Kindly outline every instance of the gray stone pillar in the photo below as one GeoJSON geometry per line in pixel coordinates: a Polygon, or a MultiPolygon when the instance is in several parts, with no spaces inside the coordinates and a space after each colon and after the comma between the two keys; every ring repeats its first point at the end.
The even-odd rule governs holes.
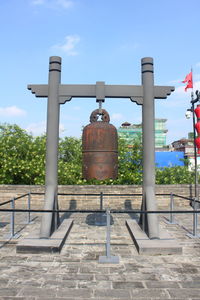
{"type": "MultiPolygon", "coordinates": [[[[56,56],[51,56],[49,63],[49,71],[48,94],[47,122],[47,130],[46,153],[46,166],[45,189],[45,199],[44,210],[52,210],[57,207],[57,201],[58,171],[58,153],[59,131],[59,87],[61,79],[61,58],[56,56]]],[[[55,214],[49,213],[43,213],[40,234],[40,238],[47,238],[51,235],[52,227],[52,223],[55,222],[55,214]]]]}
{"type": "MultiPolygon", "coordinates": [[[[155,123],[154,100],[154,86],[153,63],[153,59],[149,57],[141,59],[142,71],[143,99],[142,114],[143,145],[143,207],[150,211],[153,210],[157,210],[157,207],[155,195],[155,123]]],[[[147,233],[150,239],[154,239],[159,238],[158,214],[148,214],[146,219],[147,221],[147,233]]]]}

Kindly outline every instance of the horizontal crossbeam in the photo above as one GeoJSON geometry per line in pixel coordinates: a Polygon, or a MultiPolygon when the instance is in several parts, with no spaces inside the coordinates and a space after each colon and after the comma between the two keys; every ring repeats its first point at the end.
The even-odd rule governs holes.
{"type": "MultiPolygon", "coordinates": [[[[73,98],[99,98],[99,85],[97,84],[89,85],[91,84],[59,84],[59,103],[63,105],[66,101],[70,101],[73,98]]],[[[105,98],[130,98],[134,102],[141,105],[143,104],[143,86],[137,85],[103,85],[104,89],[103,88],[103,93],[105,98]]],[[[164,99],[174,91],[174,86],[154,86],[154,99],[164,99]]],[[[28,89],[37,97],[48,97],[48,84],[34,84],[32,85],[28,85],[28,89]]]]}

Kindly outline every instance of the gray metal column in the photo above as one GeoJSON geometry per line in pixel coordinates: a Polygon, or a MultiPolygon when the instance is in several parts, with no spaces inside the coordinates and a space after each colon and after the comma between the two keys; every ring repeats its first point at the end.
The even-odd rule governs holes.
{"type": "MultiPolygon", "coordinates": [[[[49,71],[48,94],[47,122],[47,131],[46,154],[46,166],[45,189],[45,199],[44,210],[52,210],[57,207],[57,202],[58,168],[58,152],[59,130],[59,111],[60,113],[59,104],[59,87],[61,79],[61,58],[56,56],[51,56],[49,63],[49,71]]],[[[51,235],[53,218],[56,216],[51,213],[43,213],[40,234],[40,238],[47,238],[51,235]]]]}
{"type": "MultiPolygon", "coordinates": [[[[153,59],[149,57],[141,59],[142,71],[143,99],[142,114],[143,145],[143,207],[146,207],[147,210],[157,210],[157,206],[155,196],[155,129],[154,96],[154,86],[153,63],[153,59]]],[[[147,226],[148,234],[149,238],[154,239],[159,238],[159,231],[158,218],[157,214],[147,214],[147,226]]]]}

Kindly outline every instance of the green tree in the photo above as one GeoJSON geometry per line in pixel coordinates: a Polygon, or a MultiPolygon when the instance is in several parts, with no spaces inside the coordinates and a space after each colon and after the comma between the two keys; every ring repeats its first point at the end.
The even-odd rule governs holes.
{"type": "Polygon", "coordinates": [[[173,167],[168,167],[160,168],[156,168],[156,184],[189,184],[194,183],[194,173],[190,171],[189,171],[187,166],[175,166],[173,167]]]}
{"type": "Polygon", "coordinates": [[[82,183],[81,175],[82,171],[81,169],[82,167],[82,163],[81,144],[81,140],[76,138],[70,137],[66,137],[62,139],[60,139],[59,146],[59,151],[58,172],[58,180],[59,184],[75,184],[82,183]]]}
{"type": "Polygon", "coordinates": [[[4,125],[0,125],[0,184],[40,184],[44,182],[44,161],[45,141],[45,137],[40,137],[34,138],[24,130],[17,125],[2,124],[4,125]]]}
{"type": "MultiPolygon", "coordinates": [[[[46,135],[35,137],[28,133],[17,125],[1,124],[0,127],[0,184],[44,184],[45,178],[45,164],[46,142],[46,135]]],[[[82,164],[81,139],[70,137],[66,137],[59,140],[58,180],[59,184],[142,184],[142,146],[140,140],[134,142],[133,146],[129,147],[124,139],[119,139],[119,145],[118,150],[119,154],[118,175],[117,180],[109,179],[103,181],[82,179],[82,164]]],[[[186,183],[190,184],[194,182],[194,172],[190,172],[187,165],[185,166],[179,166],[168,168],[156,168],[156,184],[182,184],[186,183]]]]}
{"type": "Polygon", "coordinates": [[[118,173],[118,179],[116,179],[114,183],[117,184],[141,184],[142,178],[142,148],[141,144],[139,140],[134,142],[134,143],[130,148],[126,143],[126,141],[122,139],[119,139],[119,149],[118,147],[119,154],[118,158],[119,162],[118,173]]]}

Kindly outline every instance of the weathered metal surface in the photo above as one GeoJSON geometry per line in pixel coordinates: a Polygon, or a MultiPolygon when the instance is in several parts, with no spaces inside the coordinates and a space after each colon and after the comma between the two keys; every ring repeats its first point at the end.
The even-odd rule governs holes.
{"type": "Polygon", "coordinates": [[[100,110],[98,109],[93,111],[90,117],[91,124],[87,125],[83,130],[82,139],[82,145],[83,161],[82,172],[83,178],[88,179],[93,179],[102,180],[110,178],[115,179],[117,178],[118,170],[118,142],[117,131],[115,127],[111,124],[109,124],[110,118],[108,113],[104,109],[100,110]],[[101,121],[98,121],[98,116],[101,115],[101,121]]]}

